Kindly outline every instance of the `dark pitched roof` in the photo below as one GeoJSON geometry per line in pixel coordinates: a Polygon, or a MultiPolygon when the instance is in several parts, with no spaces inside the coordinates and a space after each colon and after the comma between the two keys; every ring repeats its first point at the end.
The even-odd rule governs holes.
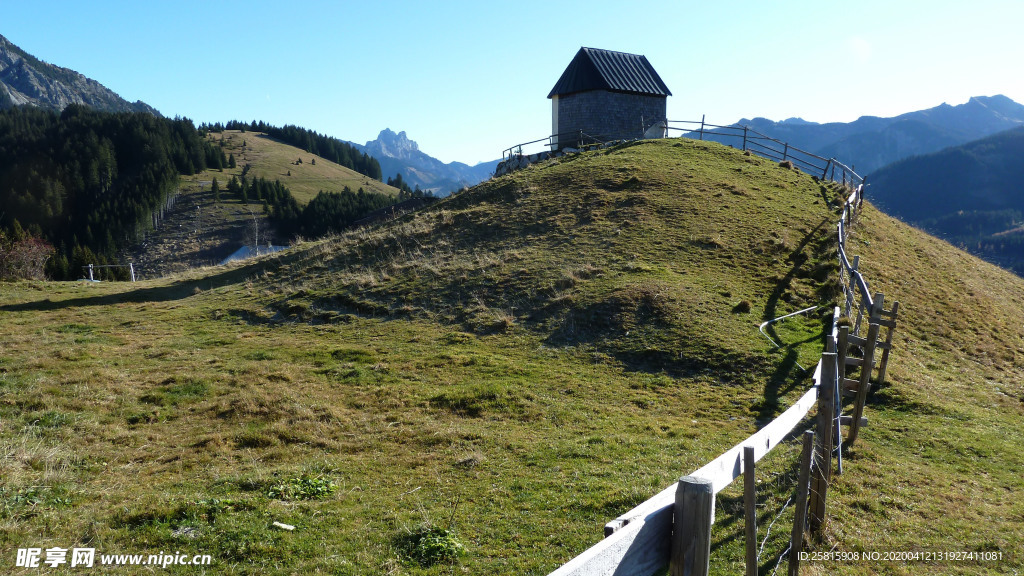
{"type": "Polygon", "coordinates": [[[592,48],[582,47],[565,70],[548,96],[563,95],[590,90],[604,90],[662,96],[672,95],[670,91],[647,60],[645,56],[592,48]]]}

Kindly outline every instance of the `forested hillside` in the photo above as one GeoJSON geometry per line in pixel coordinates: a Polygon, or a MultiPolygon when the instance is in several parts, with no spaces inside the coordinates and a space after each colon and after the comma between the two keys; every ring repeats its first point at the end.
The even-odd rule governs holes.
{"type": "MultiPolygon", "coordinates": [[[[283,240],[300,234],[309,239],[340,230],[368,213],[399,201],[396,195],[345,187],[338,191],[323,191],[303,207],[281,181],[249,175],[215,139],[210,139],[188,119],[166,119],[143,113],[106,113],[71,104],[61,114],[36,108],[18,107],[0,112],[0,265],[4,277],[40,277],[44,261],[46,275],[53,279],[79,278],[83,265],[112,263],[119,251],[135,245],[159,225],[167,209],[172,209],[180,186],[180,177],[203,173],[207,168],[217,174],[229,170],[220,180],[205,173],[217,190],[210,196],[211,203],[232,202],[256,205],[256,211],[269,217],[283,240]]],[[[324,144],[319,150],[343,156],[349,163],[379,180],[379,164],[364,154],[324,144]]],[[[262,126],[295,139],[303,134],[316,144],[311,132],[262,126]]]]}
{"type": "Polygon", "coordinates": [[[153,227],[177,186],[179,174],[191,174],[214,162],[223,162],[221,150],[205,141],[189,119],[166,119],[143,113],[105,113],[72,103],[60,113],[28,107],[18,107],[0,112],[0,226],[15,235],[19,228],[54,245],[58,254],[49,263],[49,274],[56,278],[67,278],[75,266],[111,257],[117,248],[137,240],[144,231],[153,227]]]}
{"type": "Polygon", "coordinates": [[[920,227],[986,260],[1024,275],[1024,197],[1020,193],[1024,167],[1020,160],[1024,155],[1024,128],[1017,128],[979,140],[931,154],[909,158],[885,167],[871,175],[869,190],[874,202],[885,211],[920,227]]]}

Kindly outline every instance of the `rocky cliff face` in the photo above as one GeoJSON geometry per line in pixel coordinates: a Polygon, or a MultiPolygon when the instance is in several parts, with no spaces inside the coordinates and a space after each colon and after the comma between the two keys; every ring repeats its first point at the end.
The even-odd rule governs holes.
{"type": "MultiPolygon", "coordinates": [[[[375,152],[374,156],[382,156],[399,159],[410,159],[416,157],[419,150],[418,144],[414,141],[408,139],[406,132],[402,131],[397,134],[389,129],[385,129],[379,134],[377,139],[366,143],[367,151],[375,152]]],[[[427,154],[421,153],[424,157],[427,154]]]]}
{"type": "Polygon", "coordinates": [[[146,112],[159,115],[158,111],[141,101],[130,103],[96,81],[74,71],[41,61],[25,52],[0,35],[0,109],[21,105],[30,105],[60,111],[70,104],[77,103],[99,110],[114,112],[146,112]]]}
{"type": "Polygon", "coordinates": [[[363,145],[352,143],[362,151],[374,157],[379,161],[385,179],[401,173],[404,180],[411,186],[419,186],[422,190],[430,191],[439,196],[444,196],[465,186],[471,186],[489,178],[494,171],[498,161],[496,160],[471,166],[458,162],[444,163],[421,151],[417,143],[409,139],[404,131],[397,133],[389,129],[382,130],[376,140],[370,141],[363,145]]]}

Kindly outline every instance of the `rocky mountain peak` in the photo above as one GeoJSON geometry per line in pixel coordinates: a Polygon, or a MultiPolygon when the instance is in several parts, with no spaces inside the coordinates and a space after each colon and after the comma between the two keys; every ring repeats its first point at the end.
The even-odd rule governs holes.
{"type": "Polygon", "coordinates": [[[155,109],[141,102],[130,103],[98,82],[72,70],[44,62],[25,52],[0,34],[0,109],[21,105],[30,105],[60,111],[70,104],[82,104],[98,110],[113,112],[145,112],[160,115],[155,109]]]}
{"type": "Polygon", "coordinates": [[[414,153],[419,152],[419,145],[414,141],[409,139],[405,131],[396,133],[386,127],[379,134],[376,140],[367,142],[366,148],[375,152],[374,157],[384,156],[394,158],[408,159],[414,156],[414,153]]]}

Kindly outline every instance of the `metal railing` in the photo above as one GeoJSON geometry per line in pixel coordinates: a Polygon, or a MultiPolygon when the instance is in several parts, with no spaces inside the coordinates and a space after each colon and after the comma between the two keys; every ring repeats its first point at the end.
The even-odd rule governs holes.
{"type": "Polygon", "coordinates": [[[582,130],[576,130],[576,131],[564,132],[552,135],[542,138],[514,145],[504,150],[502,155],[503,161],[519,156],[524,156],[523,147],[543,143],[542,146],[551,148],[557,145],[563,148],[567,147],[582,148],[595,145],[599,145],[615,140],[613,138],[601,135],[593,135],[586,133],[582,130]]]}

